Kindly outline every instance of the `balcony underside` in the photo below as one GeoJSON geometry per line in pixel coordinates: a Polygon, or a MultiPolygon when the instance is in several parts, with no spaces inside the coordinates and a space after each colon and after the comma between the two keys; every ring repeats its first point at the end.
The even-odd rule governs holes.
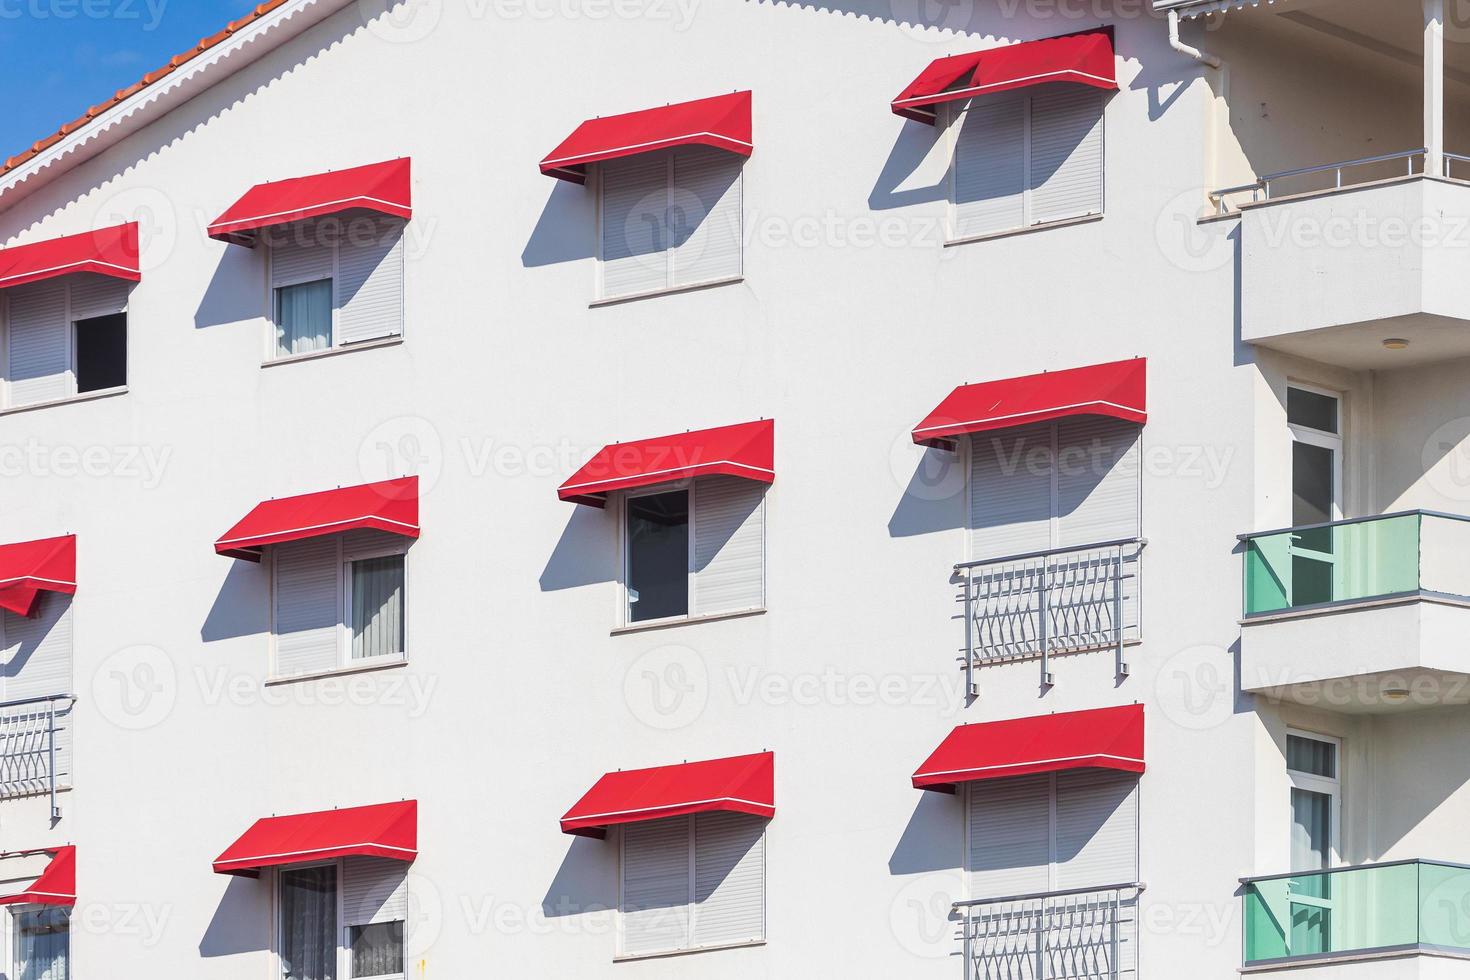
{"type": "Polygon", "coordinates": [[[1470,704],[1470,608],[1459,602],[1411,598],[1378,601],[1315,612],[1299,611],[1277,617],[1248,620],[1242,625],[1241,689],[1275,700],[1292,702],[1345,713],[1399,712],[1424,707],[1470,704]]]}

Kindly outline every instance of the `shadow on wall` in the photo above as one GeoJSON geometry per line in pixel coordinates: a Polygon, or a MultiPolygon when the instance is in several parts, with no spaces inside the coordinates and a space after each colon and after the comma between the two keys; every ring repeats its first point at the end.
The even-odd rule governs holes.
{"type": "Polygon", "coordinates": [[[889,537],[905,537],[966,528],[965,481],[960,454],[944,450],[914,446],[915,451],[923,453],[888,522],[889,537]]]}
{"type": "Polygon", "coordinates": [[[200,630],[201,641],[210,642],[266,633],[270,628],[269,575],[264,564],[237,559],[229,559],[230,567],[200,630]]]}
{"type": "Polygon", "coordinates": [[[225,245],[221,244],[219,262],[211,275],[194,315],[195,329],[234,324],[267,316],[261,286],[263,279],[264,247],[252,249],[237,245],[225,245]]]}
{"type": "Polygon", "coordinates": [[[607,510],[579,504],[568,504],[573,510],[538,580],[541,591],[549,592],[615,581],[617,554],[613,517],[607,510]]]}
{"type": "Polygon", "coordinates": [[[617,845],[614,839],[600,840],[583,837],[573,837],[565,855],[541,903],[542,912],[547,919],[560,918],[618,908],[617,860],[617,845]]]}
{"type": "Polygon", "coordinates": [[[919,799],[888,861],[889,874],[899,876],[952,870],[963,867],[962,843],[964,839],[962,796],[915,790],[919,799]]]}
{"type": "Polygon", "coordinates": [[[573,184],[564,180],[541,177],[554,185],[521,256],[523,267],[531,268],[595,257],[595,232],[596,224],[595,205],[596,193],[591,187],[573,184]]]}
{"type": "Polygon", "coordinates": [[[268,884],[269,876],[254,879],[230,875],[227,886],[198,946],[199,955],[204,958],[210,958],[269,951],[269,928],[266,917],[272,903],[268,884]]]}

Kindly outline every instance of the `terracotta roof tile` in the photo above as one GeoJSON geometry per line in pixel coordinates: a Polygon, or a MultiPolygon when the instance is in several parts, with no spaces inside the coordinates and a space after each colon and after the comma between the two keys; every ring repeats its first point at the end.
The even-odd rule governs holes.
{"type": "Polygon", "coordinates": [[[69,134],[85,125],[101,114],[171,74],[180,67],[226,40],[232,35],[286,3],[288,0],[269,0],[258,5],[248,14],[230,23],[216,34],[200,39],[195,46],[175,56],[160,68],[143,76],[141,80],[116,92],[110,99],[91,107],[81,116],[61,126],[55,133],[36,142],[27,149],[6,159],[0,169],[0,175],[7,173],[43,152],[69,134]]]}

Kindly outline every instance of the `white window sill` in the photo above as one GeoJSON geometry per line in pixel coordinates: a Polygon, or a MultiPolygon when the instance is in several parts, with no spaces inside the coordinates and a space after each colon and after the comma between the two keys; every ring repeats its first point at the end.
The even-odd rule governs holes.
{"type": "Polygon", "coordinates": [[[759,939],[725,944],[695,947],[644,953],[619,955],[614,957],[613,962],[634,962],[643,960],[656,959],[724,950],[761,947],[766,946],[767,940],[759,939]]]}
{"type": "Polygon", "coordinates": [[[968,244],[1017,236],[1056,228],[1072,226],[1100,221],[1104,216],[1103,212],[1079,217],[1047,222],[980,235],[970,236],[947,240],[943,245],[947,248],[968,244]]]}
{"type": "Polygon", "coordinates": [[[299,674],[268,677],[264,682],[266,686],[273,686],[368,673],[407,667],[409,662],[406,657],[395,659],[386,659],[381,662],[368,662],[348,665],[327,670],[299,674]]]}
{"type": "Polygon", "coordinates": [[[53,399],[0,409],[0,416],[14,414],[81,402],[85,402],[127,394],[130,389],[126,386],[122,386],[53,399]]]}
{"type": "Polygon", "coordinates": [[[671,618],[635,623],[615,628],[609,633],[613,636],[686,626],[709,622],[758,616],[766,614],[766,608],[756,608],[671,618]]]}
{"type": "Polygon", "coordinates": [[[744,282],[744,275],[735,276],[661,289],[594,300],[589,304],[589,308],[597,308],[664,296],[701,290],[744,282]]]}
{"type": "Polygon", "coordinates": [[[381,348],[401,345],[404,341],[402,334],[363,342],[299,354],[281,356],[263,361],[261,367],[266,368],[352,353],[360,350],[381,348]]]}

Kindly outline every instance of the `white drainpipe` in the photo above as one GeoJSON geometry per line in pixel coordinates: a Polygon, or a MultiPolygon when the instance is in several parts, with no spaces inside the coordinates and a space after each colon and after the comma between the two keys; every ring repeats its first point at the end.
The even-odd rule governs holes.
{"type": "Polygon", "coordinates": [[[1218,71],[1218,81],[1207,76],[1206,81],[1211,87],[1212,101],[1206,135],[1207,139],[1205,181],[1209,190],[1219,186],[1217,173],[1220,139],[1218,131],[1220,127],[1218,102],[1228,103],[1229,85],[1229,73],[1222,59],[1183,42],[1180,37],[1180,19],[1177,9],[1169,9],[1168,14],[1170,48],[1218,71]]]}
{"type": "Polygon", "coordinates": [[[1218,57],[1207,53],[1197,48],[1183,43],[1180,38],[1180,22],[1177,8],[1168,10],[1169,34],[1169,41],[1171,48],[1196,60],[1212,68],[1223,69],[1223,61],[1218,57]]]}

